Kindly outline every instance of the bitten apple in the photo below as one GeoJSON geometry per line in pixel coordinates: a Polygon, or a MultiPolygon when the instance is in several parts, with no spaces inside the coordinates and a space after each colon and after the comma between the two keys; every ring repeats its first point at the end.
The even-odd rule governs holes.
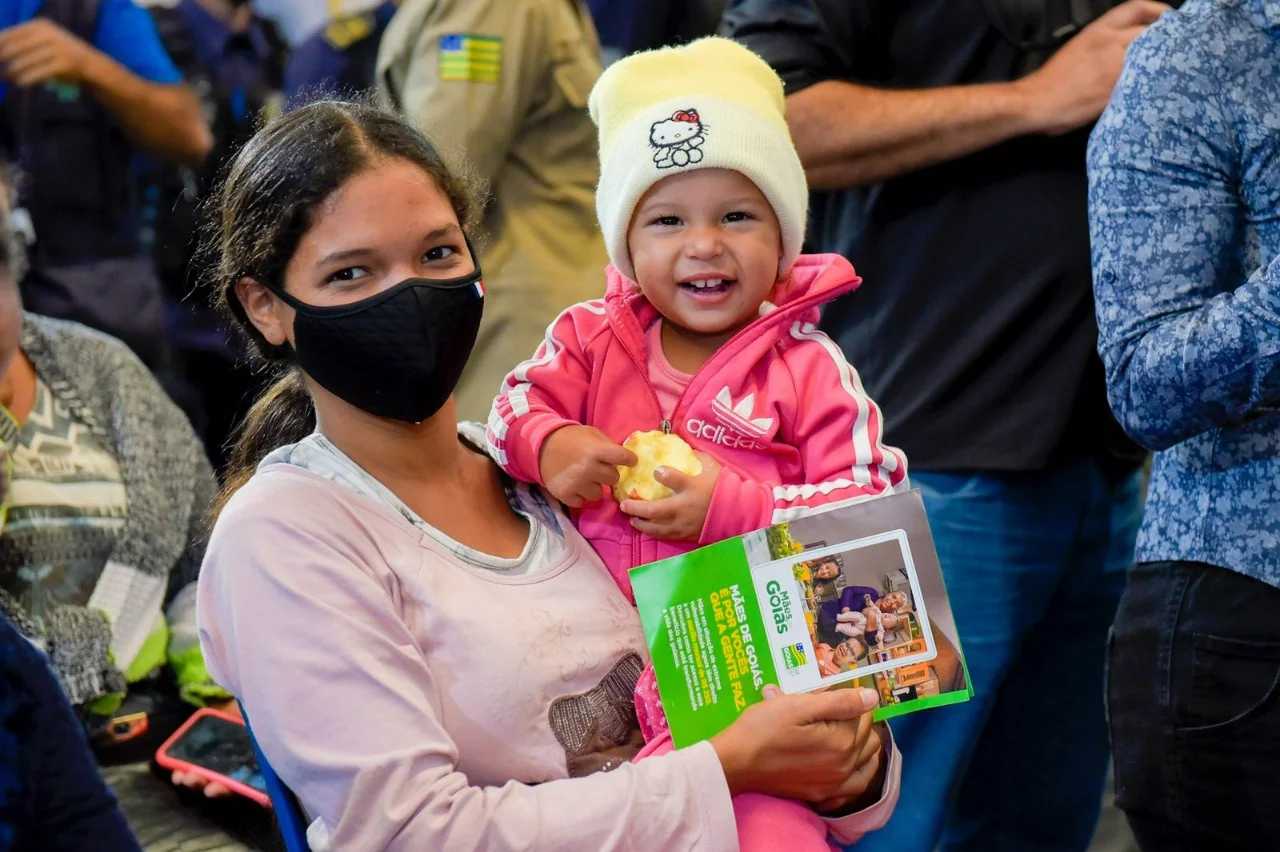
{"type": "Polygon", "coordinates": [[[702,464],[688,443],[677,435],[658,431],[634,432],[622,445],[633,452],[638,460],[634,467],[618,466],[619,480],[612,490],[615,498],[619,503],[625,499],[657,500],[672,496],[673,490],[655,480],[654,473],[658,467],[673,468],[691,476],[698,476],[702,471],[702,464]]]}

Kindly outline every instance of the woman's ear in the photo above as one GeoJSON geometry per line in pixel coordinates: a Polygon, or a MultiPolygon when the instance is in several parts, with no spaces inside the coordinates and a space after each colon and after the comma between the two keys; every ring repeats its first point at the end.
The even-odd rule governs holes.
{"type": "Polygon", "coordinates": [[[293,311],[259,282],[249,277],[243,277],[235,284],[234,295],[240,302],[247,317],[267,342],[273,346],[280,346],[291,342],[293,311]]]}

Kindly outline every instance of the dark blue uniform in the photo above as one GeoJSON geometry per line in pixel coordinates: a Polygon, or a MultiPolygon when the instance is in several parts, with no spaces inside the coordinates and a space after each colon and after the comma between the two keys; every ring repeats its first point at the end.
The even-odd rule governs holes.
{"type": "Polygon", "coordinates": [[[285,68],[284,93],[288,109],[296,108],[320,96],[336,94],[347,95],[366,92],[374,87],[376,58],[382,34],[397,8],[388,2],[369,12],[340,18],[296,46],[285,68]]]}
{"type": "MultiPolygon", "coordinates": [[[[80,85],[52,81],[20,90],[0,83],[0,154],[14,160],[25,176],[18,204],[29,212],[35,235],[30,268],[21,285],[26,305],[35,312],[79,321],[119,337],[155,368],[164,359],[164,326],[159,284],[154,268],[143,251],[137,192],[133,172],[136,150],[111,113],[80,85]]],[[[89,43],[143,79],[162,84],[179,83],[181,76],[167,55],[147,14],[128,0],[14,0],[0,4],[0,29],[43,17],[89,43]]]]}
{"type": "Polygon", "coordinates": [[[0,850],[31,852],[139,852],[139,847],[97,768],[82,727],[44,656],[8,621],[0,615],[0,850]]]}
{"type": "Polygon", "coordinates": [[[267,24],[255,17],[244,31],[234,31],[194,0],[183,0],[175,5],[150,8],[166,48],[200,98],[214,137],[213,149],[200,169],[182,169],[153,164],[144,184],[151,251],[164,284],[166,321],[175,359],[167,387],[200,435],[215,467],[222,467],[226,439],[254,396],[258,382],[239,356],[239,345],[206,300],[194,295],[204,263],[195,259],[200,206],[232,156],[253,133],[262,115],[277,103],[283,62],[283,45],[267,24]]]}
{"type": "Polygon", "coordinates": [[[682,43],[714,33],[725,3],[721,0],[586,0],[598,34],[603,52],[610,61],[635,52],[682,43]]]}

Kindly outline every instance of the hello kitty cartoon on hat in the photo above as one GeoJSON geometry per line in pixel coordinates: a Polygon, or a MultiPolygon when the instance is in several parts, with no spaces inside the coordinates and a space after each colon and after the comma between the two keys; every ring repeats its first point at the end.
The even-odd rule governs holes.
{"type": "Polygon", "coordinates": [[[612,262],[626,276],[635,278],[625,239],[635,207],[649,188],[668,176],[699,168],[719,168],[739,171],[757,185],[777,214],[783,240],[780,274],[788,271],[800,252],[806,224],[808,190],[805,175],[785,121],[783,85],[773,70],[757,55],[734,41],[710,36],[683,46],[633,54],[607,68],[588,98],[591,117],[598,127],[601,176],[597,191],[597,214],[612,262]]]}
{"type": "Polygon", "coordinates": [[[700,149],[705,140],[706,127],[702,123],[696,110],[678,110],[669,118],[654,123],[650,129],[650,143],[655,150],[653,157],[655,165],[660,169],[682,167],[701,162],[703,157],[700,149]]]}

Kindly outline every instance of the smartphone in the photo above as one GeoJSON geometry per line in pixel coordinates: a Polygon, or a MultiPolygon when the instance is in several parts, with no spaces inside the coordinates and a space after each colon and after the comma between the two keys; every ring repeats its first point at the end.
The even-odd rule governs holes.
{"type": "Polygon", "coordinates": [[[133,712],[111,718],[96,737],[96,741],[104,745],[120,745],[134,740],[145,735],[150,730],[149,717],[146,712],[133,712]]]}
{"type": "Polygon", "coordinates": [[[265,781],[257,763],[247,729],[239,719],[211,708],[202,708],[194,713],[156,752],[156,762],[165,769],[191,772],[222,784],[232,791],[255,801],[265,807],[271,807],[265,781]]]}

